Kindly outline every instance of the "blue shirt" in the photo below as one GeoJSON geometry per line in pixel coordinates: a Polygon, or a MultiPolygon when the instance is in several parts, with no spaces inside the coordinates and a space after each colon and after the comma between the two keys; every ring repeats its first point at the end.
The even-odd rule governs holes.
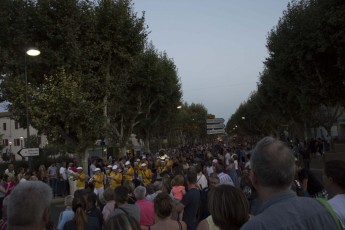
{"type": "Polygon", "coordinates": [[[74,214],[73,210],[69,207],[67,207],[64,211],[60,213],[60,215],[58,225],[58,230],[62,230],[66,222],[69,222],[67,221],[73,220],[74,216],[74,214]]]}
{"type": "Polygon", "coordinates": [[[251,219],[245,224],[242,226],[241,230],[262,230],[266,229],[283,230],[301,230],[305,229],[320,230],[338,229],[335,221],[327,209],[315,199],[304,197],[297,197],[295,193],[291,191],[286,191],[281,193],[280,193],[273,196],[268,200],[262,204],[260,211],[261,213],[251,219]]]}

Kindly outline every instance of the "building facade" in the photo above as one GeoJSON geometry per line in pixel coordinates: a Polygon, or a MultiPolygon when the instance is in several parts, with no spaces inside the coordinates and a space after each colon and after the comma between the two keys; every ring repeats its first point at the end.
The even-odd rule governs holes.
{"type": "MultiPolygon", "coordinates": [[[[27,129],[22,128],[19,123],[11,118],[12,113],[8,112],[0,112],[0,134],[1,136],[3,149],[1,151],[1,159],[4,155],[12,156],[16,159],[22,159],[17,153],[21,149],[26,147],[27,139],[27,129]]],[[[36,135],[39,143],[40,148],[47,144],[47,139],[45,135],[40,135],[37,130],[30,126],[30,135],[36,135]]]]}

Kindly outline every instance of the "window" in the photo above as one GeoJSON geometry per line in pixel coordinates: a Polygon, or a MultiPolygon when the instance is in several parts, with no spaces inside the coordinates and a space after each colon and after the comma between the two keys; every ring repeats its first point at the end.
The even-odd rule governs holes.
{"type": "Polygon", "coordinates": [[[20,127],[20,125],[18,121],[15,121],[15,129],[19,129],[20,127]]]}
{"type": "Polygon", "coordinates": [[[4,146],[8,146],[9,142],[8,144],[8,139],[3,139],[3,144],[4,146]]]}
{"type": "Polygon", "coordinates": [[[20,140],[21,139],[14,139],[14,146],[20,146],[21,145],[20,140]]]}
{"type": "Polygon", "coordinates": [[[3,130],[6,130],[6,123],[3,123],[3,130]]]}

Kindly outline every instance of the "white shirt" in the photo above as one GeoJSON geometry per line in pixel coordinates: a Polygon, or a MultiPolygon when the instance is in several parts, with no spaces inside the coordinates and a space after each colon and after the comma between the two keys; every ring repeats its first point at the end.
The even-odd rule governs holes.
{"type": "Polygon", "coordinates": [[[220,184],[229,184],[233,186],[234,186],[234,184],[231,178],[228,174],[226,174],[223,172],[219,173],[218,175],[220,182],[220,184]]]}
{"type": "Polygon", "coordinates": [[[200,186],[200,189],[203,189],[208,187],[208,183],[206,178],[204,174],[203,176],[202,172],[199,176],[199,173],[197,176],[197,180],[196,184],[200,186]]]}
{"type": "Polygon", "coordinates": [[[231,155],[228,151],[225,155],[226,166],[227,165],[231,164],[230,163],[231,155]]]}
{"type": "Polygon", "coordinates": [[[345,194],[339,194],[335,196],[332,199],[328,200],[329,203],[332,207],[334,211],[337,215],[341,223],[343,228],[345,228],[345,194]]]}
{"type": "Polygon", "coordinates": [[[62,165],[59,170],[60,175],[62,176],[63,180],[67,180],[66,167],[65,169],[62,165]]]}

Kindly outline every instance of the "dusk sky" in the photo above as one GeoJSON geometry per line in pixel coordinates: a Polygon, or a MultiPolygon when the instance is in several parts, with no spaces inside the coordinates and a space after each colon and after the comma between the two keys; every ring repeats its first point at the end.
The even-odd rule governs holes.
{"type": "Polygon", "coordinates": [[[145,10],[146,23],[149,27],[149,38],[159,51],[166,51],[169,57],[173,59],[178,69],[178,73],[181,80],[183,93],[183,101],[189,103],[201,103],[207,108],[208,112],[226,120],[235,112],[239,105],[247,99],[251,92],[255,90],[259,74],[263,69],[263,62],[267,56],[266,41],[268,33],[278,22],[289,1],[285,0],[243,0],[239,1],[231,0],[216,0],[212,1],[200,0],[134,0],[134,9],[140,17],[145,10]]]}

